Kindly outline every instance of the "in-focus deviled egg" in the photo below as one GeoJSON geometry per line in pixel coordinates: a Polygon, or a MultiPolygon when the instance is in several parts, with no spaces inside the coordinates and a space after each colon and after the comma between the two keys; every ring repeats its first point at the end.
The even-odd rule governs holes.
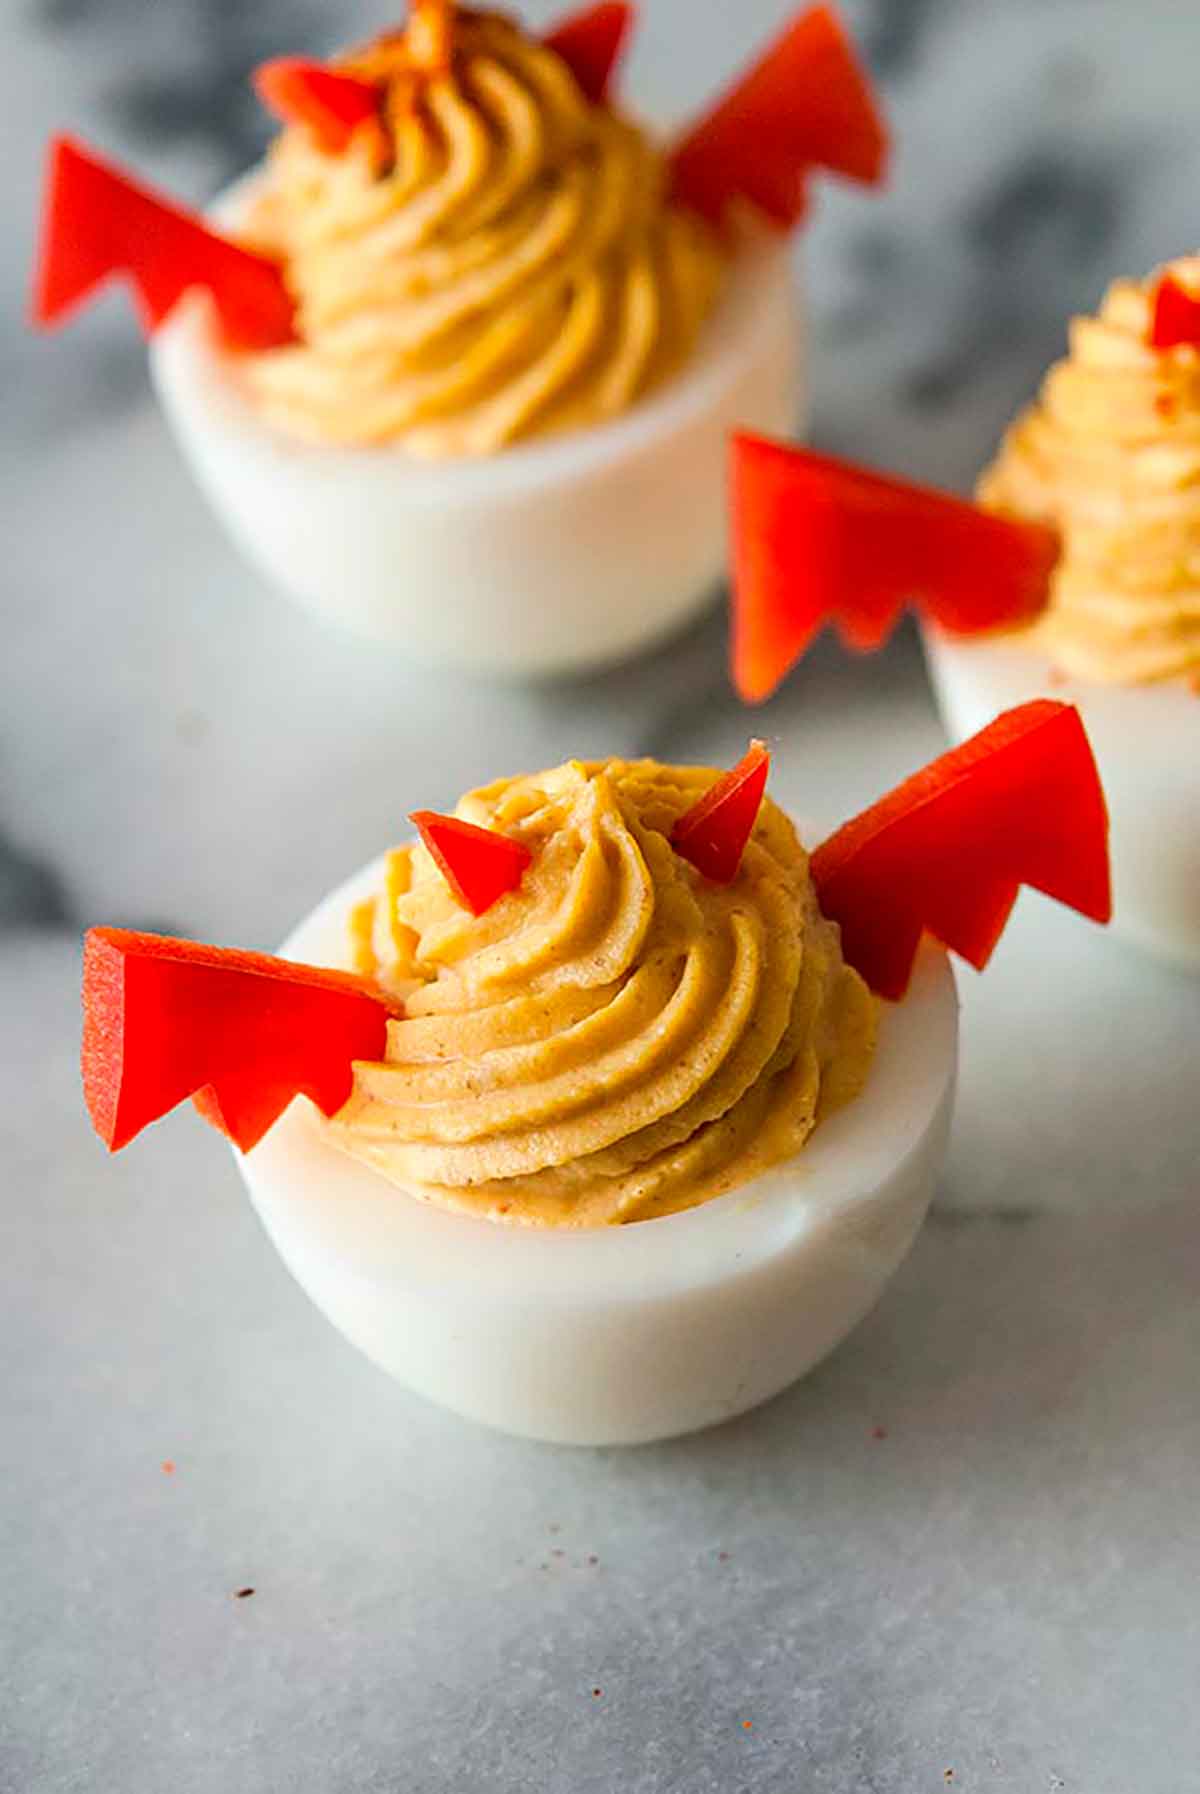
{"type": "Polygon", "coordinates": [[[927,929],[979,967],[987,962],[1023,879],[1102,921],[1109,907],[1104,800],[1079,716],[1064,705],[1031,704],[897,788],[808,855],[786,815],[764,794],[770,758],[760,742],[730,774],[614,758],[499,781],[462,799],[454,816],[413,812],[421,835],[336,891],[271,957],[109,929],[90,930],[84,957],[84,1090],[97,1132],[115,1150],[187,1096],[238,1145],[238,1163],[267,1230],[303,1288],[343,1333],[406,1385],[465,1415],[520,1434],[573,1443],[639,1442],[709,1425],[758,1404],[812,1367],[870,1307],[908,1248],[929,1202],[949,1123],[957,1049],[957,1002],[945,953],[921,940],[927,929]]]}
{"type": "Polygon", "coordinates": [[[328,899],[285,943],[285,955],[372,972],[406,1001],[404,1018],[390,1023],[386,1060],[356,1065],[352,1097],[331,1121],[295,1104],[240,1166],[263,1223],[300,1284],[342,1332],[405,1384],[467,1416],[510,1431],[567,1443],[633,1443],[708,1426],[764,1401],[821,1359],[873,1304],[908,1249],[929,1203],[950,1120],[958,1012],[946,956],[929,947],[905,1002],[883,1012],[842,958],[836,928],[821,918],[804,855],[789,820],[767,799],[734,883],[718,887],[694,871],[670,846],[670,826],[715,776],[702,770],[609,761],[506,782],[465,799],[458,814],[528,842],[535,864],[519,888],[476,919],[457,904],[424,848],[401,848],[328,899]]]}

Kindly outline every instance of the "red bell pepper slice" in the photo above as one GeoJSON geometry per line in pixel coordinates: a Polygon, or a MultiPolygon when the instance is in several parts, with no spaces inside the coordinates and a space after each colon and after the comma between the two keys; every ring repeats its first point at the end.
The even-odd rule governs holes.
{"type": "Polygon", "coordinates": [[[737,877],[746,844],[760,810],[770,766],[770,755],[763,741],[754,740],[738,765],[720,776],[703,796],[676,821],[669,839],[677,852],[712,882],[728,885],[737,877]]]}
{"type": "Polygon", "coordinates": [[[876,184],[884,177],[889,139],[871,84],[832,7],[819,4],[797,15],[757,62],[682,139],[671,156],[674,196],[718,224],[734,197],[746,197],[779,226],[789,230],[805,213],[807,174],[819,166],[866,184],[876,184]]]}
{"type": "Polygon", "coordinates": [[[544,37],[543,42],[567,63],[585,96],[595,105],[606,101],[613,74],[620,61],[634,21],[634,7],[623,0],[604,0],[565,18],[544,37]]]}
{"type": "Polygon", "coordinates": [[[307,1095],[329,1116],[341,1107],[350,1094],[355,1059],[380,1059],[385,1051],[387,1019],[400,1010],[372,981],[346,973],[289,962],[274,957],[113,928],[94,928],[87,933],[84,950],[82,1071],[85,1098],[95,1129],[113,1152],[188,1097],[245,1152],[251,1149],[297,1093],[307,1095]]]}
{"type": "Polygon", "coordinates": [[[909,601],[950,633],[968,635],[1019,623],[1043,609],[1058,548],[1057,533],[1043,525],[999,516],[954,496],[808,451],[741,434],[733,440],[731,477],[732,587],[731,671],[734,685],[748,703],[769,697],[826,622],[832,622],[848,647],[862,653],[882,646],[909,601]]]}
{"type": "Polygon", "coordinates": [[[262,63],[253,74],[253,87],[265,107],[285,123],[304,125],[310,130],[320,149],[334,155],[344,150],[360,124],[378,116],[381,90],[378,84],[338,72],[322,64],[297,57],[281,57],[262,63]]]}
{"type": "Polygon", "coordinates": [[[1200,295],[1195,295],[1169,274],[1164,274],[1155,291],[1148,341],[1157,350],[1167,350],[1184,345],[1200,347],[1200,295]]]}
{"type": "Polygon", "coordinates": [[[1007,711],[969,741],[945,754],[845,825],[812,854],[810,865],[822,912],[841,926],[843,953],[877,994],[896,1001],[905,994],[921,935],[926,931],[980,970],[986,964],[1006,924],[1020,885],[1029,885],[1103,924],[1111,915],[1107,809],[1096,765],[1078,710],[1056,701],[1038,700],[1007,711]]]}
{"type": "Polygon", "coordinates": [[[502,896],[518,887],[533,856],[524,844],[502,833],[430,811],[412,812],[410,819],[417,826],[424,844],[458,901],[478,917],[487,911],[502,896]]]}
{"type": "Polygon", "coordinates": [[[74,140],[60,135],[50,145],[33,304],[33,320],[42,327],[56,324],[111,275],[124,275],[133,283],[146,333],[154,331],[189,287],[205,287],[212,293],[225,339],[235,349],[258,349],[274,346],[292,338],[294,307],[278,265],[219,236],[196,218],[151,192],[74,140]]]}

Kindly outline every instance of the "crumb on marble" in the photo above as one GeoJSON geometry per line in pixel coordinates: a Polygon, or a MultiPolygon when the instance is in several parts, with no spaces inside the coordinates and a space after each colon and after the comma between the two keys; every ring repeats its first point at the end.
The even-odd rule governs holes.
{"type": "Polygon", "coordinates": [[[235,1591],[235,1599],[242,1600],[254,1595],[256,1591],[254,1587],[246,1586],[235,1591]]]}
{"type": "Polygon", "coordinates": [[[161,1469],[164,1474],[169,1476],[174,1474],[177,1466],[173,1460],[168,1459],[161,1462],[161,1469]]]}

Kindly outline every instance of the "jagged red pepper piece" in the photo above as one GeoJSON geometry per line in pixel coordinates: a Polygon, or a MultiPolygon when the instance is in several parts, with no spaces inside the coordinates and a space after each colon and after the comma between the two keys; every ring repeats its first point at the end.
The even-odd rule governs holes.
{"type": "Polygon", "coordinates": [[[619,63],[634,21],[634,7],[619,0],[604,0],[598,4],[570,15],[545,35],[543,42],[567,63],[586,97],[596,105],[606,100],[614,72],[619,63]]]}
{"type": "Polygon", "coordinates": [[[267,956],[112,928],[94,928],[86,935],[84,952],[82,1069],[85,1099],[96,1130],[113,1152],[188,1097],[245,1152],[251,1149],[297,1094],[308,1095],[328,1116],[341,1107],[351,1092],[354,1060],[383,1058],[388,1016],[400,1010],[380,989],[364,978],[267,956]]]}
{"type": "Polygon", "coordinates": [[[236,349],[258,349],[274,346],[292,338],[294,307],[278,265],[221,237],[196,218],[148,190],[68,136],[58,136],[50,146],[33,304],[34,321],[43,326],[56,324],[111,275],[125,275],[133,284],[145,330],[153,332],[188,288],[205,287],[212,293],[226,342],[236,349]]]}
{"type": "Polygon", "coordinates": [[[454,817],[427,811],[412,812],[410,819],[417,827],[424,844],[458,901],[477,916],[483,914],[502,896],[518,887],[532,857],[529,849],[514,838],[454,817]]]}
{"type": "Polygon", "coordinates": [[[761,806],[770,767],[770,754],[762,740],[754,740],[738,765],[720,776],[703,796],[676,821],[669,839],[677,852],[707,878],[718,884],[730,884],[737,876],[747,841],[750,837],[761,806]]]}
{"type": "Polygon", "coordinates": [[[871,185],[884,178],[889,138],[869,80],[832,7],[820,4],[796,16],[751,69],[727,91],[677,145],[671,159],[674,196],[719,224],[731,200],[746,197],[782,229],[793,227],[805,213],[807,174],[816,166],[871,185]]]}
{"type": "Polygon", "coordinates": [[[321,149],[332,155],[344,150],[359,125],[378,116],[381,89],[376,83],[341,73],[321,63],[297,57],[280,57],[262,63],[252,76],[255,91],[266,108],[285,123],[307,126],[321,149]]]}
{"type": "Polygon", "coordinates": [[[1155,290],[1149,335],[1149,345],[1158,350],[1167,350],[1184,345],[1200,347],[1200,295],[1195,295],[1168,273],[1162,276],[1155,290]]]}
{"type": "Polygon", "coordinates": [[[928,933],[981,970],[1003,931],[1021,884],[1029,885],[1103,924],[1111,915],[1107,809],[1097,769],[1079,713],[1073,706],[1039,699],[1006,712],[969,741],[945,754],[845,825],[812,854],[810,865],[822,912],[841,926],[843,953],[877,994],[896,1001],[905,993],[922,933],[928,933]]]}
{"type": "Polygon", "coordinates": [[[952,634],[970,635],[1025,621],[1043,608],[1059,547],[1056,532],[1043,525],[997,515],[955,496],[802,449],[741,434],[733,442],[731,479],[732,587],[731,672],[738,693],[749,703],[767,698],[828,621],[854,651],[870,652],[883,645],[908,602],[952,634]]]}

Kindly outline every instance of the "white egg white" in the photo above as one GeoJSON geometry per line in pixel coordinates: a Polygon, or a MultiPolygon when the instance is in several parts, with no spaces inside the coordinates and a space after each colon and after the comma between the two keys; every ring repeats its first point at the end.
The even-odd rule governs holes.
{"type": "MultiPolygon", "coordinates": [[[[820,1126],[800,1156],[695,1210],[621,1228],[569,1231],[506,1226],[441,1210],[409,1195],[330,1145],[314,1107],[298,1098],[254,1151],[237,1159],[258,1213],[289,1269],[325,1316],[372,1360],[411,1389],[465,1416],[509,1432],[556,1442],[593,1445],[644,1442],[706,1427],[749,1409],[783,1389],[824,1357],[869,1310],[906,1254],[930,1202],[949,1127],[957,1057],[957,999],[946,956],[931,946],[922,950],[908,998],[884,1013],[878,1051],[862,1096],[820,1126]]],[[[294,960],[345,964],[345,918],[353,901],[380,886],[378,863],[333,894],[288,938],[280,952],[294,960]]]]}

